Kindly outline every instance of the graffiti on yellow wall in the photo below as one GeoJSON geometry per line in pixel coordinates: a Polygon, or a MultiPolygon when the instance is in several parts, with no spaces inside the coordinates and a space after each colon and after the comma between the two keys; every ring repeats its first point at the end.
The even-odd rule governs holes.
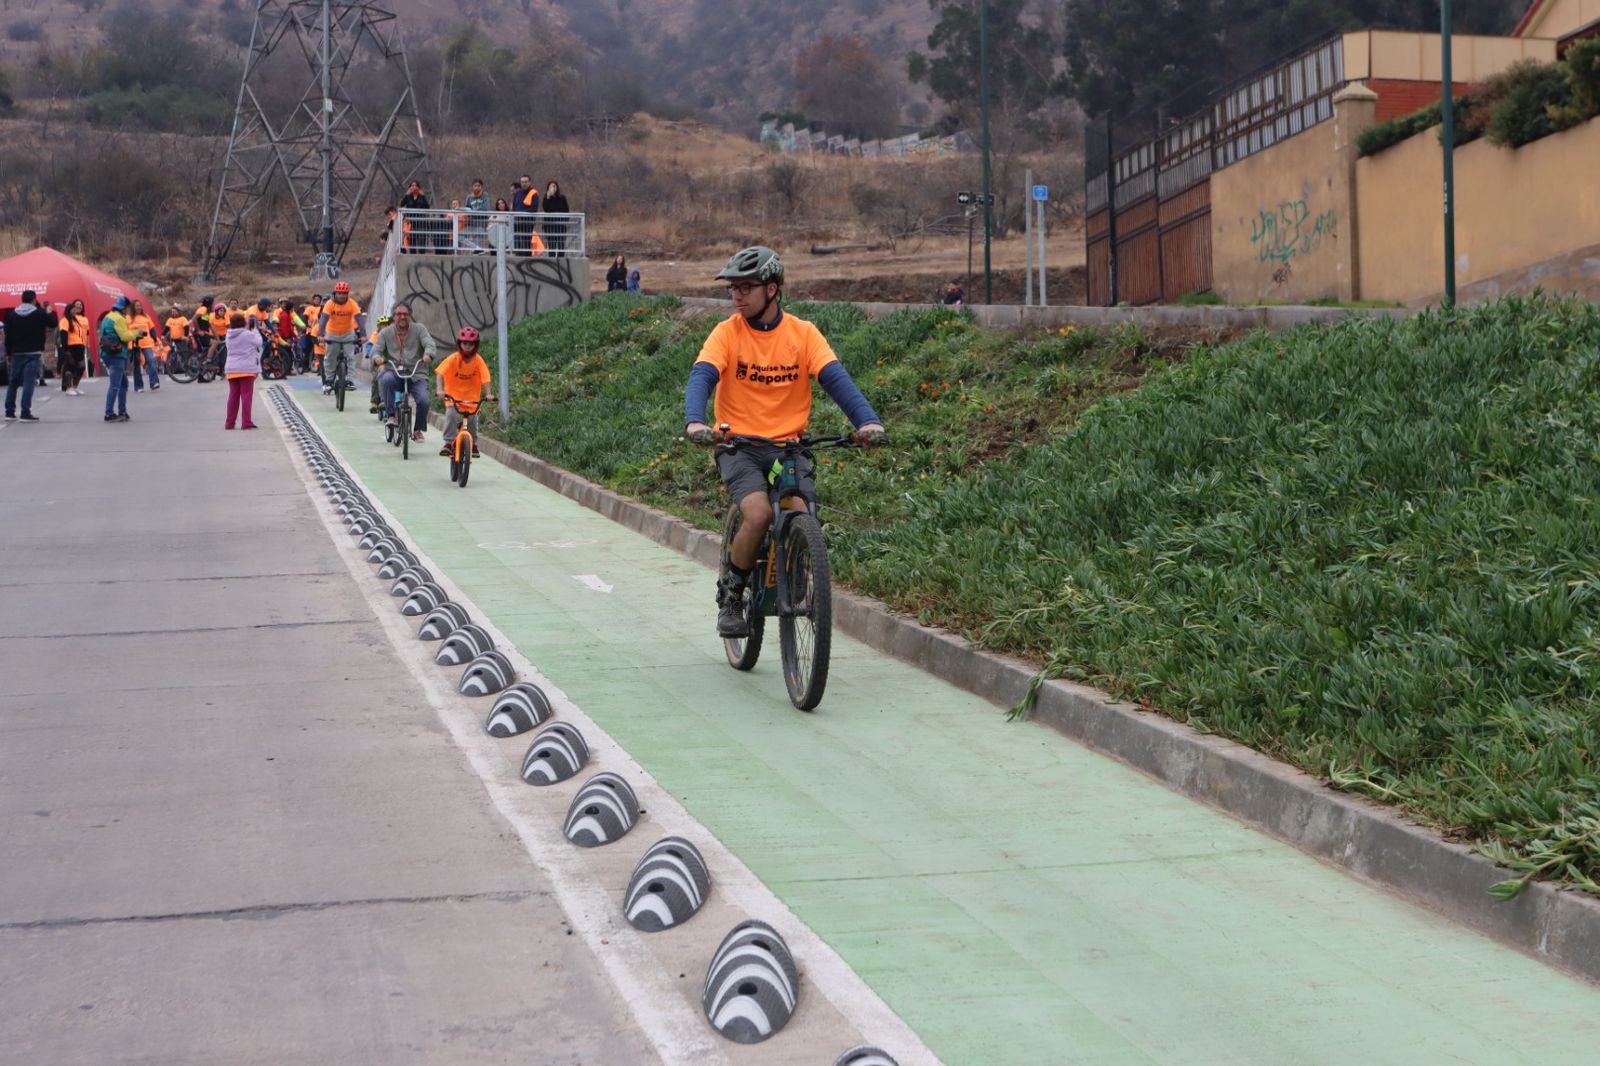
{"type": "Polygon", "coordinates": [[[1252,226],[1252,243],[1258,262],[1287,262],[1297,257],[1313,254],[1321,248],[1324,241],[1333,239],[1337,234],[1338,217],[1336,210],[1330,209],[1315,216],[1311,216],[1306,200],[1284,201],[1274,208],[1260,210],[1252,226]]]}

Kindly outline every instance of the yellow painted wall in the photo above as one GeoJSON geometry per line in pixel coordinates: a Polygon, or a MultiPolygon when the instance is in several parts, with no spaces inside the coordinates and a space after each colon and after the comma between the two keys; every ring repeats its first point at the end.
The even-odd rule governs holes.
{"type": "MultiPolygon", "coordinates": [[[[1458,150],[1455,157],[1457,284],[1462,286],[1600,242],[1600,182],[1585,179],[1600,158],[1600,118],[1513,150],[1478,140],[1458,150]]],[[[1427,131],[1355,164],[1359,227],[1361,298],[1408,302],[1426,298],[1443,290],[1442,152],[1434,132],[1427,131]]]]}
{"type": "MultiPolygon", "coordinates": [[[[1439,34],[1392,31],[1359,31],[1344,34],[1345,77],[1352,81],[1372,78],[1439,82],[1442,77],[1442,49],[1439,34]]],[[[1551,62],[1556,60],[1556,41],[1545,39],[1452,35],[1452,77],[1456,83],[1478,83],[1523,59],[1551,62]]],[[[1568,0],[1599,5],[1600,0],[1568,0]]]]}
{"type": "Polygon", "coordinates": [[[1349,164],[1336,120],[1323,123],[1216,173],[1211,178],[1213,290],[1227,302],[1245,303],[1263,299],[1297,302],[1328,296],[1349,298],[1351,289],[1349,164]]]}
{"type": "Polygon", "coordinates": [[[1600,20],[1600,0],[1544,0],[1523,32],[1524,37],[1558,38],[1570,32],[1600,20]]]}

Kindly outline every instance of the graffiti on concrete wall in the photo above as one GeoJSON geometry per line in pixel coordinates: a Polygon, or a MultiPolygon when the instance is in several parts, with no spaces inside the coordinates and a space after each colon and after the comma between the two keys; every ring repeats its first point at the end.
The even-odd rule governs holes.
{"type": "MultiPolygon", "coordinates": [[[[494,256],[420,257],[402,257],[400,282],[396,288],[399,299],[410,304],[415,319],[428,325],[437,334],[452,338],[463,325],[485,330],[496,327],[498,294],[494,256]]],[[[538,312],[581,302],[588,283],[586,260],[563,258],[508,259],[507,319],[512,323],[538,312]]]]}
{"type": "Polygon", "coordinates": [[[1332,240],[1337,234],[1338,216],[1332,208],[1312,217],[1305,199],[1283,202],[1271,209],[1261,209],[1253,224],[1251,241],[1258,262],[1288,263],[1291,259],[1316,253],[1326,240],[1332,240]]]}

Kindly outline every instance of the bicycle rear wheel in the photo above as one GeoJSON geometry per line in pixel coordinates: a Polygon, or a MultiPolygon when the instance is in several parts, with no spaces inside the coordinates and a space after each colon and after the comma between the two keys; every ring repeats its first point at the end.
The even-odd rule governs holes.
{"type": "Polygon", "coordinates": [[[812,514],[797,514],[786,524],[784,536],[784,571],[778,580],[785,583],[789,611],[779,616],[780,646],[786,686],[792,703],[801,710],[811,710],[821,701],[827,680],[831,642],[831,583],[825,544],[820,524],[812,514]]]}
{"type": "MultiPolygon", "coordinates": [[[[758,565],[753,573],[752,586],[746,594],[745,616],[749,627],[749,636],[744,638],[723,638],[724,650],[729,663],[736,670],[749,671],[756,665],[762,648],[764,633],[764,619],[759,606],[761,592],[760,581],[766,567],[758,565]]],[[[727,551],[743,519],[738,505],[730,505],[726,519],[723,538],[724,549],[719,574],[719,580],[726,575],[728,566],[727,551]]]]}

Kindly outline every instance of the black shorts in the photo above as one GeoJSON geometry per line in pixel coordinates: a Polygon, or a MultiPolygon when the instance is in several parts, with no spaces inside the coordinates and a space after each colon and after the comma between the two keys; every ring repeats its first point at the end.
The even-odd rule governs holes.
{"type": "MultiPolygon", "coordinates": [[[[719,473],[732,501],[737,503],[752,493],[766,493],[768,484],[768,476],[774,463],[783,456],[783,448],[764,445],[746,445],[732,452],[720,451],[716,457],[719,473]]],[[[814,474],[809,461],[802,455],[796,454],[797,479],[804,494],[809,498],[814,492],[814,474]]]]}

